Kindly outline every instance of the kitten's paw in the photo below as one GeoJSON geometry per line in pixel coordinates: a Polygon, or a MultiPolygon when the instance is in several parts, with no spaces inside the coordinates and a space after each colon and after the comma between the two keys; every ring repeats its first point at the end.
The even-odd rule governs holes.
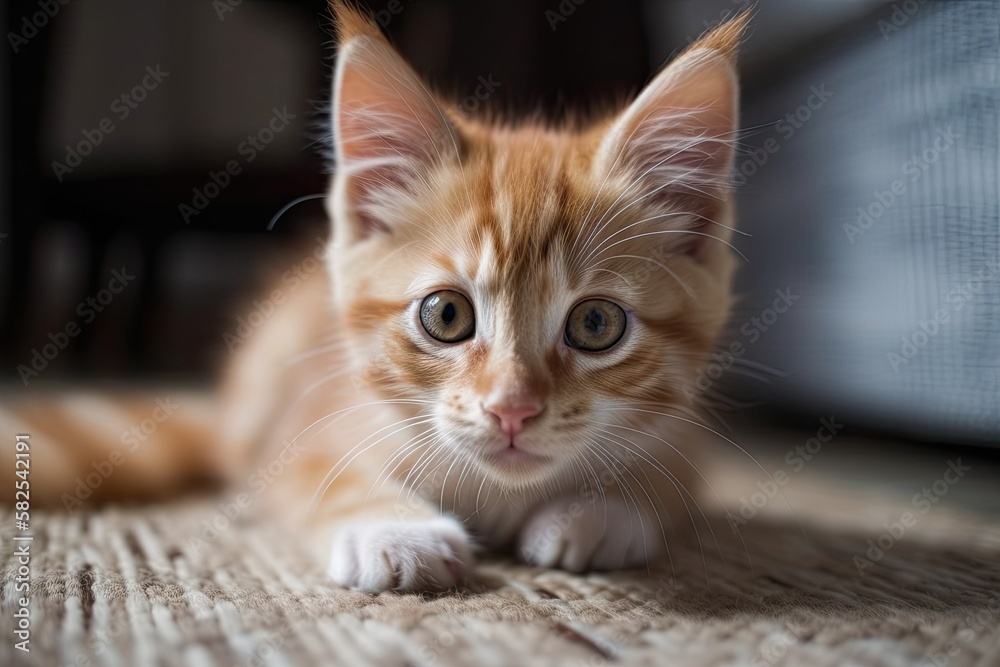
{"type": "Polygon", "coordinates": [[[596,504],[572,499],[563,499],[541,506],[527,522],[519,537],[518,554],[527,563],[547,567],[558,567],[575,572],[623,569],[644,566],[663,548],[662,531],[639,510],[618,499],[608,498],[606,505],[600,502],[596,504]]]}
{"type": "Polygon", "coordinates": [[[443,590],[454,587],[465,578],[473,562],[471,543],[465,530],[458,521],[446,516],[426,520],[394,521],[348,525],[339,529],[335,535],[328,571],[333,580],[343,586],[373,593],[391,590],[415,592],[443,590]]]}

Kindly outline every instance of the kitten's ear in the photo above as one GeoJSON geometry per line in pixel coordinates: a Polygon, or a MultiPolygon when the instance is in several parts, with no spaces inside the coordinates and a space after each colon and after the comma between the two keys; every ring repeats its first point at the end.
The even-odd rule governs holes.
{"type": "Polygon", "coordinates": [[[749,16],[745,13],[712,31],[693,44],[652,80],[633,103],[617,118],[602,139],[596,156],[595,167],[600,177],[625,170],[629,177],[642,179],[642,191],[631,193],[638,196],[649,195],[645,201],[670,203],[678,198],[688,198],[683,204],[705,209],[705,202],[690,201],[691,197],[707,199],[724,197],[728,191],[738,127],[738,88],[735,63],[738,46],[749,16]]]}
{"type": "Polygon", "coordinates": [[[422,182],[428,165],[457,157],[459,139],[455,129],[419,76],[388,42],[372,19],[345,2],[333,0],[331,4],[338,29],[338,47],[333,106],[333,132],[336,157],[335,198],[340,198],[337,218],[346,218],[336,232],[340,237],[363,238],[373,233],[391,231],[378,213],[378,208],[392,201],[394,193],[410,190],[422,182]]]}

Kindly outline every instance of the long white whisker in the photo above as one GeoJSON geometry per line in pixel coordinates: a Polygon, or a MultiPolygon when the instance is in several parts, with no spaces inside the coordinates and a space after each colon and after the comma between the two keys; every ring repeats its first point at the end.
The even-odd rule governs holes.
{"type": "MultiPolygon", "coordinates": [[[[615,475],[616,480],[624,496],[630,497],[635,507],[640,527],[644,553],[649,553],[646,541],[646,536],[642,521],[642,508],[638,498],[625,479],[625,484],[615,475]]],[[[591,451],[603,460],[605,455],[607,459],[605,465],[614,473],[608,462],[628,472],[636,482],[642,488],[641,484],[635,476],[615,456],[596,440],[590,440],[591,451]]],[[[658,512],[653,502],[646,491],[642,489],[647,497],[659,524],[664,541],[664,547],[669,553],[669,547],[666,541],[666,532],[663,528],[658,512]]],[[[632,534],[634,523],[632,517],[631,510],[629,510],[629,534],[632,534]]],[[[647,558],[646,567],[649,572],[649,563],[647,558]]],[[[625,499],[626,509],[628,509],[627,497],[625,499]]],[[[605,512],[605,528],[606,526],[607,516],[605,512]]]]}
{"type": "MultiPolygon", "coordinates": [[[[636,259],[649,262],[657,266],[662,269],[672,277],[685,291],[691,298],[696,298],[696,295],[692,288],[678,276],[675,272],[665,265],[651,258],[638,255],[617,255],[602,259],[594,263],[594,266],[603,262],[621,258],[630,259],[636,259]]],[[[603,270],[605,269],[590,269],[593,271],[603,270]]],[[[628,281],[622,278],[628,285],[628,281]]]]}
{"type": "Polygon", "coordinates": [[[402,420],[383,428],[368,436],[337,461],[321,483],[321,488],[317,490],[310,505],[310,516],[315,512],[320,502],[330,487],[336,480],[350,465],[359,456],[393,435],[409,428],[431,422],[433,418],[423,415],[402,420]],[[389,428],[396,426],[403,422],[410,422],[373,442],[354,454],[341,468],[337,470],[343,460],[366,441],[378,433],[389,428]],[[330,475],[335,472],[330,479],[330,475]]]}
{"type": "Polygon", "coordinates": [[[708,527],[711,535],[721,556],[725,560],[720,544],[710,522],[694,496],[667,467],[658,461],[643,448],[632,440],[616,434],[605,429],[595,429],[601,433],[605,434],[607,440],[612,444],[619,446],[642,459],[667,478],[677,493],[688,514],[698,538],[699,546],[701,552],[707,581],[708,575],[707,562],[704,555],[704,547],[701,542],[695,519],[683,494],[688,495],[708,527]],[[636,448],[635,449],[619,442],[621,439],[636,448]]]}
{"type": "Polygon", "coordinates": [[[637,234],[615,242],[608,245],[605,249],[609,249],[618,245],[643,237],[667,234],[686,234],[704,237],[720,242],[727,246],[740,256],[744,261],[749,262],[749,259],[738,249],[731,243],[719,237],[702,232],[691,230],[656,230],[637,234]]]}
{"type": "MultiPolygon", "coordinates": [[[[380,492],[385,485],[393,477],[400,466],[402,466],[408,457],[421,448],[433,444],[433,440],[439,436],[436,425],[432,424],[431,428],[426,432],[413,437],[391,456],[384,465],[382,470],[376,478],[372,488],[376,492],[380,492]],[[399,459],[395,466],[390,471],[386,472],[386,469],[397,459],[399,459]],[[375,485],[384,474],[386,478],[379,484],[376,490],[375,485]]],[[[370,490],[369,495],[373,492],[370,490]]]]}
{"type": "MultiPolygon", "coordinates": [[[[744,448],[731,439],[708,426],[697,421],[669,413],[626,406],[620,406],[615,409],[632,411],[665,417],[685,422],[710,432],[734,447],[753,462],[758,469],[765,474],[769,481],[774,481],[770,473],[744,448]]],[[[777,484],[778,492],[798,523],[804,537],[808,542],[808,537],[791,503],[777,484]]],[[[670,406],[675,409],[683,409],[678,406],[670,406]]]]}
{"type": "Polygon", "coordinates": [[[372,401],[341,409],[317,419],[291,439],[281,451],[278,455],[280,457],[307,432],[317,425],[331,418],[336,417],[333,423],[335,423],[348,415],[346,414],[358,409],[380,405],[408,404],[423,405],[426,401],[404,399],[398,400],[387,400],[372,401]]]}

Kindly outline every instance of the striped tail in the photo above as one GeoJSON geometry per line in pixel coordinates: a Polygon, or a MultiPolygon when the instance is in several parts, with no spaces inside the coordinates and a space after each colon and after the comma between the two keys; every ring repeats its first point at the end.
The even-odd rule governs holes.
{"type": "Polygon", "coordinates": [[[81,391],[6,397],[0,405],[0,435],[3,439],[0,490],[0,502],[13,505],[16,489],[25,489],[24,478],[29,480],[30,508],[60,508],[70,512],[111,500],[149,500],[162,498],[207,481],[218,479],[217,451],[212,447],[214,400],[209,394],[186,391],[152,393],[109,394],[81,391]]]}

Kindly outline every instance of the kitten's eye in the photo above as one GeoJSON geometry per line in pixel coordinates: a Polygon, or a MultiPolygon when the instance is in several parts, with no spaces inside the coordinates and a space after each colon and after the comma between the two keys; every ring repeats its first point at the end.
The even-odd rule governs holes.
{"type": "Polygon", "coordinates": [[[623,309],[615,303],[601,299],[591,299],[582,302],[575,306],[570,313],[565,330],[565,341],[571,347],[588,351],[604,351],[615,345],[623,336],[626,326],[626,315],[623,309]]]}
{"type": "Polygon", "coordinates": [[[466,297],[454,291],[442,290],[431,294],[424,298],[420,307],[420,320],[427,333],[436,340],[446,343],[456,343],[471,337],[475,331],[475,317],[472,305],[466,297]]]}

